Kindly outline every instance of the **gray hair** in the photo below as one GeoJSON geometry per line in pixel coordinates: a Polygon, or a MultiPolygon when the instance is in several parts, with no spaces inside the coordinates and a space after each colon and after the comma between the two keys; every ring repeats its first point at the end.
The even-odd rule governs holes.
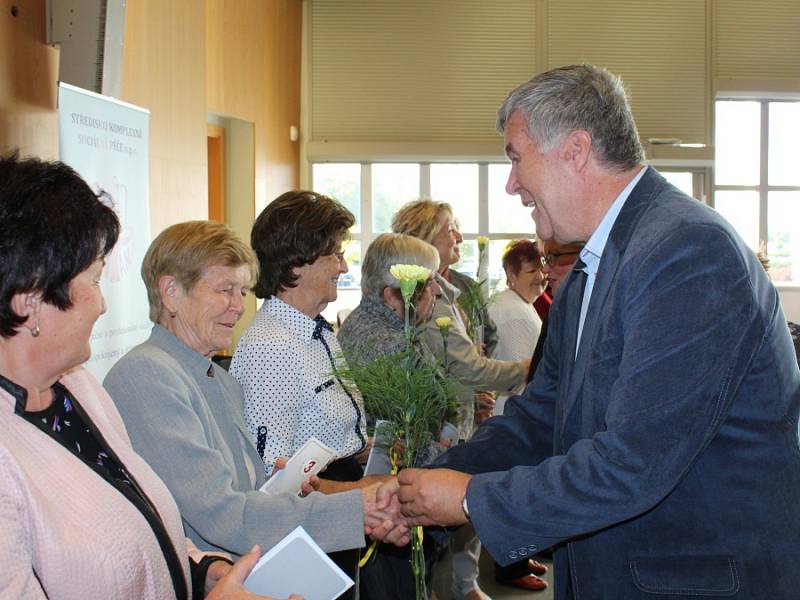
{"type": "Polygon", "coordinates": [[[362,293],[365,297],[381,302],[383,291],[386,287],[399,288],[399,281],[392,276],[389,271],[390,267],[397,264],[411,264],[426,267],[434,274],[439,268],[439,255],[437,250],[430,244],[410,235],[394,233],[384,233],[375,238],[367,249],[361,269],[361,281],[362,293]]]}
{"type": "Polygon", "coordinates": [[[591,135],[593,152],[604,166],[623,171],[631,169],[644,162],[645,156],[621,78],[603,68],[586,64],[558,68],[540,74],[510,92],[498,111],[496,129],[502,134],[513,113],[519,110],[527,120],[528,132],[541,153],[550,151],[572,131],[585,130],[591,135]]]}
{"type": "Polygon", "coordinates": [[[258,277],[258,263],[255,253],[226,225],[212,221],[188,221],[170,226],[160,233],[153,241],[145,254],[141,268],[141,275],[146,287],[150,309],[150,320],[158,324],[165,311],[159,287],[159,280],[164,275],[173,275],[182,288],[189,292],[202,277],[208,267],[215,266],[239,267],[245,265],[249,267],[252,281],[258,277]]]}

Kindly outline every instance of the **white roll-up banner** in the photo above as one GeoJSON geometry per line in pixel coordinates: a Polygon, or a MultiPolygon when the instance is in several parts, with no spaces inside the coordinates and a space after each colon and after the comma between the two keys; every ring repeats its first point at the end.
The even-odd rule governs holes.
{"type": "Polygon", "coordinates": [[[140,274],[142,260],[150,241],[149,188],[149,111],[144,109],[61,82],[59,88],[59,159],[75,169],[96,192],[105,191],[122,224],[120,237],[112,253],[108,256],[101,286],[107,303],[107,312],[96,322],[91,338],[92,356],[85,366],[101,381],[112,365],[131,348],[146,338],[152,325],[149,320],[146,293],[140,274]]]}

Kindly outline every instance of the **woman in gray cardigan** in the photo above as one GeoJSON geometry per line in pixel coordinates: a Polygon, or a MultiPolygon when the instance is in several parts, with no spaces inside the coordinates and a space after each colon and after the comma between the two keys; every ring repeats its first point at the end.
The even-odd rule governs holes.
{"type": "Polygon", "coordinates": [[[203,550],[222,550],[240,556],[256,543],[269,548],[301,524],[326,552],[363,547],[365,530],[377,537],[401,537],[402,528],[391,530],[390,514],[376,512],[374,487],[328,495],[314,492],[304,498],[293,495],[268,496],[258,490],[266,480],[263,464],[243,424],[243,395],[239,384],[224,370],[210,360],[214,354],[232,345],[232,329],[244,311],[243,300],[257,272],[254,252],[223,225],[203,220],[172,225],[160,234],[149,247],[142,268],[154,327],[149,339],[126,354],[109,372],[103,383],[118,406],[134,447],[167,484],[179,507],[187,535],[203,550]]]}

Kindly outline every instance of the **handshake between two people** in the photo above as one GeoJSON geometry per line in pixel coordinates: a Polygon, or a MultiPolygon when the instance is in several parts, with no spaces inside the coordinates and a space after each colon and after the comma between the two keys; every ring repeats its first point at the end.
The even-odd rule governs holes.
{"type": "MultiPolygon", "coordinates": [[[[410,528],[417,525],[456,526],[465,524],[469,519],[462,507],[471,475],[450,469],[421,469],[409,468],[403,470],[397,475],[368,475],[355,482],[344,482],[322,479],[314,475],[302,484],[301,496],[316,491],[328,494],[357,489],[361,489],[362,497],[365,534],[375,540],[403,547],[410,542],[410,528]]],[[[286,460],[281,457],[276,462],[276,470],[285,467],[286,460]]]]}
{"type": "Polygon", "coordinates": [[[409,469],[402,470],[397,476],[377,476],[375,482],[363,487],[365,533],[374,539],[399,546],[410,543],[410,528],[417,525],[457,526],[465,524],[469,520],[463,508],[463,502],[471,475],[448,469],[409,469]]]}

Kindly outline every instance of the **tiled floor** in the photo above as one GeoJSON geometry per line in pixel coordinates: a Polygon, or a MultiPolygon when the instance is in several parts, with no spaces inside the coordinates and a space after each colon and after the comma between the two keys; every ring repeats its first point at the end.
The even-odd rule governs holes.
{"type": "Polygon", "coordinates": [[[540,600],[553,600],[553,582],[552,565],[550,561],[544,560],[539,561],[548,566],[548,571],[542,578],[546,580],[549,585],[547,589],[541,591],[535,592],[521,590],[497,584],[494,580],[493,562],[490,556],[484,551],[481,556],[479,584],[482,590],[493,600],[519,599],[540,600]]]}
{"type": "MultiPolygon", "coordinates": [[[[543,576],[550,586],[543,591],[533,592],[521,590],[497,584],[494,580],[494,566],[491,558],[484,550],[481,555],[479,584],[482,590],[493,600],[553,600],[553,575],[551,561],[541,560],[549,566],[548,573],[543,576]]],[[[436,591],[438,600],[452,600],[450,594],[449,566],[446,562],[439,567],[434,577],[434,587],[436,591]]]]}

